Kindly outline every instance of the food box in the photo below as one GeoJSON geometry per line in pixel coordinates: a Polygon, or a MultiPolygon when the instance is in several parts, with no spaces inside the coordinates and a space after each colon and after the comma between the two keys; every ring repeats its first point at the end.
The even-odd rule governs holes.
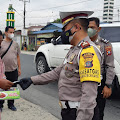
{"type": "Polygon", "coordinates": [[[18,88],[16,87],[11,87],[10,89],[6,90],[0,89],[0,100],[5,100],[18,99],[20,98],[20,92],[18,88]]]}

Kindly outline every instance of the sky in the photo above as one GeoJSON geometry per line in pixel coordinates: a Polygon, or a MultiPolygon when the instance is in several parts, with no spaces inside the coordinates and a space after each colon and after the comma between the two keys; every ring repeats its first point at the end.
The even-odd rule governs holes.
{"type": "MultiPolygon", "coordinates": [[[[94,11],[94,14],[91,16],[99,17],[102,22],[103,8],[103,6],[104,0],[30,0],[30,2],[26,2],[26,27],[28,27],[32,25],[46,25],[47,22],[50,22],[58,18],[59,18],[59,12],[62,11],[85,11],[90,10],[94,11]]],[[[18,12],[15,12],[15,24],[16,30],[23,29],[23,18],[24,2],[21,0],[0,0],[0,28],[3,32],[6,26],[6,13],[8,10],[9,4],[13,4],[13,8],[18,12]]],[[[114,20],[118,20],[118,9],[120,9],[120,4],[119,0],[114,0],[114,20]]],[[[25,1],[29,1],[29,0],[25,0],[25,1]]]]}

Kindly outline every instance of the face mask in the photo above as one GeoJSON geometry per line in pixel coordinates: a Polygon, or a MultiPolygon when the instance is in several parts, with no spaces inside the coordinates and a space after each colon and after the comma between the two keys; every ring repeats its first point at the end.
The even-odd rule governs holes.
{"type": "Polygon", "coordinates": [[[74,32],[72,36],[69,37],[69,42],[70,44],[76,32],[74,32]]]}
{"type": "Polygon", "coordinates": [[[11,40],[12,39],[14,38],[14,34],[12,33],[13,34],[8,34],[8,36],[11,40]]]}
{"type": "Polygon", "coordinates": [[[87,33],[88,31],[88,35],[90,38],[96,35],[97,34],[97,30],[90,28],[88,28],[87,33]]]}
{"type": "Polygon", "coordinates": [[[69,40],[69,36],[71,36],[72,35],[71,30],[72,29],[65,31],[64,30],[61,34],[61,39],[63,44],[70,44],[69,40]]]}

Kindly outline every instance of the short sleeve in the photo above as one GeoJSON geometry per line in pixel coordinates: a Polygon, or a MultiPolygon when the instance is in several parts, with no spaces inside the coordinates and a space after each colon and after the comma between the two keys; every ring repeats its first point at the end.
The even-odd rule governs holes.
{"type": "Polygon", "coordinates": [[[100,62],[96,53],[93,47],[93,46],[88,47],[90,48],[83,49],[80,55],[79,66],[79,70],[80,80],[81,82],[88,81],[92,81],[100,83],[101,82],[100,75],[101,75],[100,62]]]}
{"type": "Polygon", "coordinates": [[[17,55],[20,55],[20,48],[17,42],[17,55]]]}

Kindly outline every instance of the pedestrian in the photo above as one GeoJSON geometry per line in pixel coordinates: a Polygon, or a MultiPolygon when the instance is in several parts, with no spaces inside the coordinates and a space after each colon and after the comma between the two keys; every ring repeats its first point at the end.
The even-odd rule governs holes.
{"type": "MultiPolygon", "coordinates": [[[[10,88],[11,86],[12,88],[13,83],[8,80],[6,80],[5,71],[4,63],[2,61],[0,57],[0,88],[6,90],[10,88]]],[[[1,43],[3,40],[2,32],[0,30],[0,46],[1,48],[1,43]]],[[[1,112],[3,110],[1,109],[0,109],[1,112]]]]}
{"type": "Polygon", "coordinates": [[[25,41],[24,44],[24,50],[27,51],[27,45],[25,41]]]}
{"type": "Polygon", "coordinates": [[[91,40],[95,43],[102,53],[103,55],[102,54],[103,61],[101,65],[101,71],[103,78],[101,84],[102,85],[98,87],[97,106],[98,104],[99,112],[99,118],[100,116],[99,120],[103,120],[105,104],[106,104],[106,98],[110,97],[112,92],[112,88],[111,90],[113,80],[115,76],[114,65],[114,58],[113,51],[111,43],[107,40],[102,38],[98,35],[101,29],[100,25],[99,27],[100,22],[99,18],[95,17],[91,17],[93,18],[89,18],[89,25],[88,34],[91,40]]]}
{"type": "MultiPolygon", "coordinates": [[[[14,28],[9,26],[5,28],[5,34],[6,38],[2,41],[1,45],[0,56],[1,56],[3,61],[5,65],[5,72],[6,78],[12,82],[16,81],[21,74],[20,56],[20,49],[18,43],[16,43],[16,42],[12,40],[14,36],[14,28]]],[[[14,105],[14,100],[8,100],[8,108],[12,110],[12,111],[16,111],[17,110],[15,106],[14,105]]],[[[3,106],[4,101],[2,99],[0,102],[0,107],[2,110],[3,106]]],[[[16,87],[16,85],[13,86],[16,87]]]]}
{"type": "MultiPolygon", "coordinates": [[[[4,63],[3,64],[1,57],[0,60],[0,88],[3,89],[7,90],[8,89],[11,87],[12,87],[13,83],[8,80],[6,80],[5,72],[5,68],[4,63]]],[[[1,42],[3,41],[3,37],[1,29],[0,32],[0,49],[1,47],[1,42]]]]}
{"type": "Polygon", "coordinates": [[[96,120],[98,119],[93,119],[94,113],[94,109],[96,106],[96,102],[98,83],[102,82],[101,81],[100,78],[100,65],[101,57],[100,52],[95,45],[89,38],[87,33],[88,25],[88,16],[89,16],[94,12],[90,11],[78,11],[74,12],[60,12],[61,20],[62,18],[63,27],[63,31],[61,35],[62,43],[65,44],[71,44],[72,46],[69,51],[64,60],[63,64],[51,71],[40,75],[34,76],[30,78],[24,78],[20,80],[20,85],[24,91],[28,87],[33,83],[35,85],[41,85],[49,83],[58,80],[59,98],[60,102],[59,103],[61,107],[61,112],[62,120],[96,120]]]}

